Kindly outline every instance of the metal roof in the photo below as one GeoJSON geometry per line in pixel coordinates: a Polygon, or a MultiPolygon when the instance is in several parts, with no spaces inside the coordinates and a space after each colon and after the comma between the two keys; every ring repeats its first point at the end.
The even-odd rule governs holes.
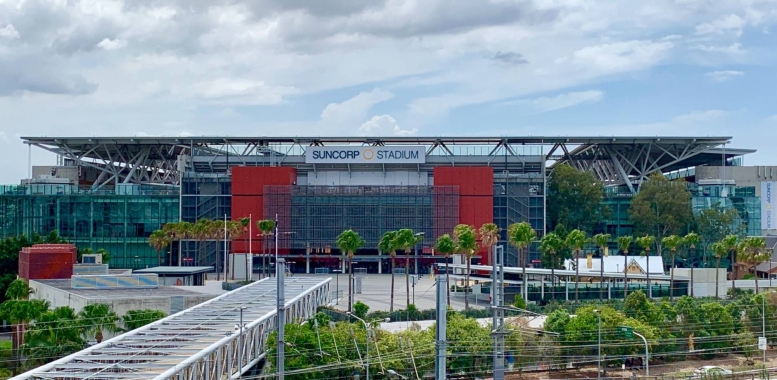
{"type": "MultiPolygon", "coordinates": [[[[581,276],[598,278],[600,273],[583,272],[576,274],[574,270],[566,270],[556,269],[554,270],[542,268],[526,268],[526,274],[531,275],[541,275],[550,276],[553,274],[559,277],[581,276]]],[[[492,272],[493,266],[476,265],[470,265],[471,271],[479,271],[492,272]]],[[[504,269],[506,274],[522,274],[522,267],[505,267],[504,269]]],[[[650,280],[668,281],[672,278],[668,275],[650,274],[650,280]]],[[[623,279],[624,273],[609,273],[605,272],[603,275],[604,278],[618,279],[623,279]]],[[[642,280],[647,279],[647,275],[643,274],[629,273],[627,277],[631,280],[642,280]]],[[[444,264],[442,262],[439,266],[449,266],[454,269],[462,269],[466,270],[466,265],[462,264],[444,264]]],[[[689,281],[691,278],[674,275],[674,281],[689,281]]],[[[482,279],[478,278],[479,282],[482,279]]]]}
{"type": "Polygon", "coordinates": [[[134,270],[133,273],[165,274],[190,275],[209,272],[214,270],[214,267],[210,266],[160,266],[156,267],[134,270]]]}
{"type": "MultiPolygon", "coordinates": [[[[275,325],[276,305],[276,280],[267,278],[243,287],[133,331],[121,335],[25,373],[12,379],[18,380],[27,379],[183,379],[220,378],[235,373],[235,354],[238,338],[236,332],[241,308],[246,331],[243,362],[247,367],[263,356],[264,340],[275,325]]],[[[294,322],[295,318],[310,317],[328,295],[328,284],[332,278],[290,277],[285,279],[285,303],[290,322],[294,322]]]]}

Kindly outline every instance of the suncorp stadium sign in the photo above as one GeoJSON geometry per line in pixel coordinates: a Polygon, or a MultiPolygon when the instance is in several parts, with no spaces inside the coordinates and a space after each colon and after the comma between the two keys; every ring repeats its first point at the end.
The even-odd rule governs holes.
{"type": "Polygon", "coordinates": [[[366,163],[385,164],[387,163],[392,164],[401,163],[410,164],[425,163],[425,147],[421,146],[360,146],[356,147],[348,146],[330,146],[326,147],[316,146],[312,146],[307,148],[305,156],[306,163],[321,164],[362,164],[366,163]]]}
{"type": "Polygon", "coordinates": [[[775,199],[777,195],[777,182],[769,181],[763,181],[761,184],[761,204],[762,208],[761,212],[762,230],[772,230],[777,229],[777,203],[775,199]]]}

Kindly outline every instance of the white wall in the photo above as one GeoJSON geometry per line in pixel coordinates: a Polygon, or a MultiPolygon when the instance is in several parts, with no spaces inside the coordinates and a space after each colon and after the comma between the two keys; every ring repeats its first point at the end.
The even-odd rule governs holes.
{"type": "Polygon", "coordinates": [[[407,186],[430,185],[430,177],[428,172],[404,171],[378,172],[357,172],[337,171],[320,171],[318,172],[309,172],[298,177],[297,185],[334,186],[407,186]]]}
{"type": "MultiPolygon", "coordinates": [[[[716,268],[697,268],[693,270],[693,289],[694,297],[714,297],[716,293],[715,290],[716,280],[715,278],[717,270],[718,282],[718,296],[721,298],[725,298],[727,294],[729,282],[725,280],[727,275],[725,268],[714,269],[716,268]]],[[[691,270],[688,268],[674,268],[673,270],[676,276],[691,278],[691,270]]]]}

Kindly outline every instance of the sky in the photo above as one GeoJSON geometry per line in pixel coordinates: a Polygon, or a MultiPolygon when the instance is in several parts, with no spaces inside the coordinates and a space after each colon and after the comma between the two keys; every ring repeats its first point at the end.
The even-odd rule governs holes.
{"type": "MultiPolygon", "coordinates": [[[[0,184],[17,184],[27,173],[27,149],[19,136],[284,136],[595,135],[670,135],[733,136],[732,147],[759,149],[744,160],[747,165],[777,164],[772,148],[777,136],[777,0],[653,0],[649,1],[551,0],[126,0],[0,0],[0,184]]],[[[54,157],[33,148],[33,164],[54,164],[54,157]]]]}

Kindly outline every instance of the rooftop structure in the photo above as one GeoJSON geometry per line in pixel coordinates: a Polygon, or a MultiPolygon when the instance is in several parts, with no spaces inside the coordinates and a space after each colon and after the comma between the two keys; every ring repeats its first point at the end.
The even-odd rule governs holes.
{"type": "MultiPolygon", "coordinates": [[[[264,357],[266,340],[269,332],[276,328],[276,285],[274,279],[264,279],[213,299],[140,328],[113,338],[15,377],[14,380],[31,379],[82,379],[99,380],[132,379],[163,379],[202,380],[231,378],[248,370],[264,357]],[[245,329],[241,340],[236,327],[240,321],[241,309],[245,329]]],[[[327,305],[330,278],[291,277],[286,280],[285,293],[287,320],[292,323],[312,317],[320,306],[327,305]]]]}

